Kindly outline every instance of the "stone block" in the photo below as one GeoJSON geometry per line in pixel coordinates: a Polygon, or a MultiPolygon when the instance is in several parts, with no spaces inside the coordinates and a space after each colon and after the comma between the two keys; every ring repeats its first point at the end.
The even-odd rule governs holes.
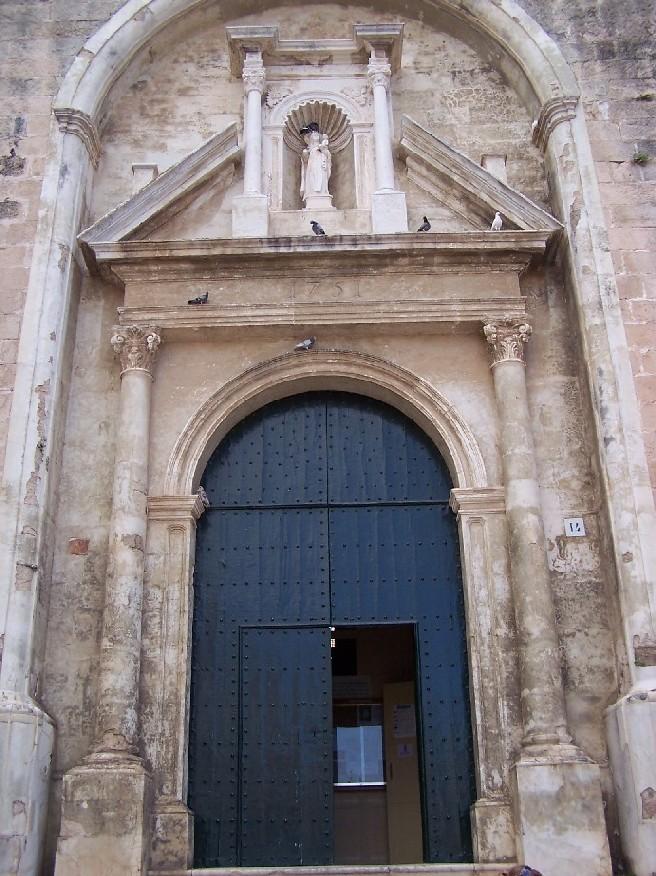
{"type": "Polygon", "coordinates": [[[158,802],[153,817],[153,824],[152,847],[150,865],[150,871],[178,869],[184,870],[192,866],[193,860],[193,815],[183,802],[178,800],[164,801],[158,802]]]}
{"type": "Polygon", "coordinates": [[[476,801],[471,809],[474,858],[477,862],[485,863],[515,861],[516,857],[515,831],[511,807],[508,802],[502,801],[481,799],[476,801]]]}
{"type": "Polygon", "coordinates": [[[384,234],[408,231],[408,224],[405,192],[396,191],[373,192],[372,199],[372,230],[374,234],[384,234]]]}
{"type": "Polygon", "coordinates": [[[606,723],[610,762],[617,799],[623,850],[629,869],[637,876],[653,876],[656,859],[656,808],[653,804],[653,791],[656,787],[656,701],[647,699],[647,693],[644,697],[628,696],[607,710],[606,723]]]}
{"type": "Polygon", "coordinates": [[[546,754],[533,757],[524,754],[512,769],[512,776],[516,791],[515,800],[518,846],[518,859],[537,869],[545,876],[561,876],[565,873],[577,873],[598,876],[609,876],[612,872],[602,797],[599,765],[581,758],[546,754]]]}
{"type": "Polygon", "coordinates": [[[96,759],[73,769],[64,776],[63,787],[61,824],[57,847],[55,876],[91,876],[102,872],[103,876],[145,876],[147,869],[149,826],[151,802],[151,779],[139,760],[110,758],[96,759]]]}
{"type": "Polygon", "coordinates": [[[0,697],[0,789],[0,873],[12,876],[39,872],[46,822],[49,777],[55,737],[54,724],[47,714],[33,701],[4,691],[0,697]]]}
{"type": "Polygon", "coordinates": [[[310,220],[316,220],[326,231],[327,236],[339,234],[362,234],[371,232],[371,217],[369,211],[363,210],[343,210],[332,209],[328,210],[314,210],[272,211],[270,215],[270,232],[272,236],[304,236],[313,234],[310,224],[310,220]]]}
{"type": "Polygon", "coordinates": [[[233,238],[256,237],[268,237],[268,199],[266,195],[242,195],[234,198],[232,204],[232,234],[233,238]]]}

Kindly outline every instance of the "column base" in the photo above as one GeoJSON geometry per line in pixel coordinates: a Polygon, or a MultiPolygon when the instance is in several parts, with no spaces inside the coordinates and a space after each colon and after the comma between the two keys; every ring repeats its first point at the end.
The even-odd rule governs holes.
{"type": "Polygon", "coordinates": [[[150,867],[150,871],[185,870],[193,866],[193,814],[181,800],[170,798],[159,798],[154,809],[150,867]]]}
{"type": "Polygon", "coordinates": [[[243,195],[233,198],[232,207],[232,232],[233,238],[255,237],[268,237],[268,215],[269,207],[267,195],[243,195]]]}
{"type": "Polygon", "coordinates": [[[560,876],[564,873],[578,873],[599,876],[610,876],[612,871],[602,797],[599,767],[584,756],[574,745],[546,746],[541,753],[524,752],[512,770],[515,793],[516,819],[518,838],[518,860],[537,869],[545,876],[560,876]]]}
{"type": "Polygon", "coordinates": [[[147,869],[151,799],[151,779],[139,759],[123,756],[98,754],[89,758],[88,762],[72,769],[63,777],[63,791],[61,824],[57,847],[55,876],[91,876],[102,871],[103,876],[145,876],[147,869]]]}
{"type": "Polygon", "coordinates": [[[646,691],[625,697],[606,711],[606,723],[610,762],[616,795],[622,848],[628,869],[636,876],[653,876],[656,865],[656,699],[650,699],[646,691]]]}
{"type": "Polygon", "coordinates": [[[408,224],[405,192],[397,191],[377,191],[372,194],[372,231],[379,234],[403,232],[408,232],[408,224]]]}
{"type": "Polygon", "coordinates": [[[511,806],[509,802],[500,800],[478,799],[471,808],[474,860],[480,863],[512,862],[516,860],[515,830],[511,806]]]}
{"type": "Polygon", "coordinates": [[[33,700],[10,691],[0,691],[0,804],[0,873],[12,876],[33,874],[39,872],[46,825],[50,772],[55,738],[54,722],[33,700]]]}

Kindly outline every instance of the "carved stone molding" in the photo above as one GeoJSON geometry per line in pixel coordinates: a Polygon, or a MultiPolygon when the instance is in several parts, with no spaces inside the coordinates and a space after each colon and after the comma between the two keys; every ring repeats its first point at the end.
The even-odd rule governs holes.
{"type": "Polygon", "coordinates": [[[127,326],[115,326],[110,341],[115,353],[119,356],[121,365],[121,374],[131,370],[138,370],[147,371],[152,377],[152,369],[157,351],[161,342],[159,329],[149,326],[131,325],[127,326]]]}
{"type": "Polygon", "coordinates": [[[266,76],[260,52],[253,52],[245,54],[242,77],[246,94],[253,90],[258,90],[261,94],[264,90],[266,76]]]}
{"type": "Polygon", "coordinates": [[[65,133],[71,133],[80,138],[86,148],[94,169],[98,166],[101,153],[101,145],[97,128],[90,116],[80,110],[72,108],[56,108],[54,111],[60,130],[65,133]]]}
{"type": "Polygon", "coordinates": [[[533,143],[544,152],[552,132],[558,125],[575,117],[579,97],[574,96],[555,98],[546,102],[542,107],[538,118],[533,127],[532,136],[533,143]]]}
{"type": "Polygon", "coordinates": [[[480,516],[495,513],[505,514],[505,491],[503,487],[492,487],[488,488],[453,488],[450,493],[449,505],[452,511],[460,517],[467,516],[480,516]]]}
{"type": "Polygon", "coordinates": [[[176,496],[149,496],[147,502],[147,511],[149,520],[158,520],[171,522],[176,521],[181,522],[199,519],[207,508],[206,501],[203,497],[205,491],[201,488],[196,494],[176,496]]]}
{"type": "Polygon", "coordinates": [[[378,86],[382,86],[388,91],[391,78],[391,65],[387,60],[377,59],[373,59],[369,62],[367,70],[369,83],[372,89],[378,86]]]}
{"type": "Polygon", "coordinates": [[[504,361],[518,361],[524,364],[524,348],[532,333],[532,328],[526,321],[509,320],[501,322],[484,324],[483,331],[492,351],[492,367],[504,361]]]}

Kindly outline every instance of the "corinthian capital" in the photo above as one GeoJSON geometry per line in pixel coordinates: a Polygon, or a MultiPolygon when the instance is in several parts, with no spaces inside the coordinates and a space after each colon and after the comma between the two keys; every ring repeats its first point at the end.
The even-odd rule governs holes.
{"type": "Polygon", "coordinates": [[[492,366],[505,361],[518,361],[524,363],[524,347],[531,335],[532,329],[528,323],[514,320],[485,324],[483,330],[492,351],[492,366]]]}
{"type": "Polygon", "coordinates": [[[371,59],[367,68],[369,82],[372,89],[378,86],[382,86],[388,91],[391,77],[391,65],[387,60],[379,59],[371,59]]]}
{"type": "Polygon", "coordinates": [[[152,374],[152,367],[161,339],[158,328],[147,326],[116,326],[110,341],[115,353],[119,356],[122,373],[131,370],[143,370],[152,374]]]}
{"type": "Polygon", "coordinates": [[[265,70],[260,52],[250,52],[245,54],[242,76],[245,91],[247,95],[252,90],[256,90],[262,93],[264,89],[265,81],[265,70]]]}

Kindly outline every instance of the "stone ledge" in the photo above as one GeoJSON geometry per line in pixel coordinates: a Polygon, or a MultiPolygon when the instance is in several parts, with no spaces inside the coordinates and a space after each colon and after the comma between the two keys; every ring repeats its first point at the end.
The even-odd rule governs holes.
{"type": "Polygon", "coordinates": [[[358,303],[336,302],[317,304],[265,305],[205,305],[201,307],[182,305],[174,307],[159,306],[121,307],[118,311],[120,325],[156,323],[160,328],[173,329],[226,328],[264,326],[341,326],[364,325],[414,325],[429,324],[436,329],[440,326],[450,330],[457,325],[463,330],[479,332],[482,323],[490,319],[524,318],[526,313],[526,298],[452,299],[446,301],[410,300],[395,302],[384,300],[366,300],[358,303]]]}
{"type": "Polygon", "coordinates": [[[502,876],[514,864],[506,862],[495,864],[427,864],[405,865],[380,865],[366,866],[348,865],[284,867],[250,867],[200,868],[150,871],[149,876],[478,876],[483,873],[492,876],[502,876]]]}

